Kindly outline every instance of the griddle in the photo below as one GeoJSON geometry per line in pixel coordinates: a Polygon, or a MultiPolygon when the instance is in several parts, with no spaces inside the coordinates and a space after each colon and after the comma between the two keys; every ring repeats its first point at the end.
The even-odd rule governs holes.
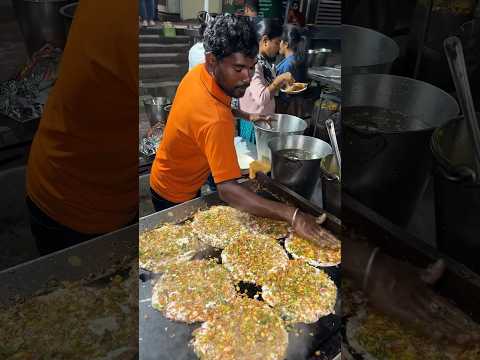
{"type": "MultiPolygon", "coordinates": [[[[366,240],[380,247],[382,251],[393,257],[407,262],[420,268],[424,268],[433,262],[440,258],[444,259],[447,267],[444,275],[435,287],[435,291],[451,301],[475,321],[480,324],[480,276],[469,269],[465,266],[422,241],[373,211],[346,193],[342,193],[342,219],[345,230],[344,235],[366,240]]],[[[355,352],[346,339],[345,328],[348,317],[342,317],[342,335],[345,347],[349,352],[352,358],[356,360],[364,360],[363,356],[355,352]]]]}
{"type": "Polygon", "coordinates": [[[80,281],[86,284],[107,278],[129,266],[132,260],[138,256],[138,224],[130,226],[90,240],[80,244],[30,261],[7,269],[0,272],[0,307],[11,305],[20,300],[55,290],[61,282],[66,281],[71,282],[80,281]]]}
{"type": "MultiPolygon", "coordinates": [[[[140,360],[184,360],[197,359],[190,344],[192,331],[201,325],[200,323],[190,325],[169,320],[151,306],[152,285],[161,276],[140,268],[139,299],[139,316],[140,360]]],[[[289,333],[289,345],[287,351],[287,360],[332,360],[340,353],[341,333],[341,319],[339,315],[333,314],[319,320],[314,324],[296,324],[294,331],[289,333]]],[[[191,217],[198,210],[222,203],[217,193],[213,193],[147,216],[140,219],[139,228],[140,233],[153,229],[163,223],[179,223],[191,217]]],[[[321,209],[267,177],[260,175],[258,181],[244,181],[241,185],[255,189],[258,194],[265,197],[274,199],[297,206],[302,210],[317,216],[323,213],[321,209]]],[[[336,234],[340,229],[340,220],[328,214],[325,226],[336,234]]],[[[340,271],[338,267],[324,269],[334,281],[338,288],[340,284],[340,271]]],[[[252,291],[246,284],[244,289],[248,294],[252,291]]],[[[339,301],[337,301],[335,312],[339,312],[339,301]]]]}

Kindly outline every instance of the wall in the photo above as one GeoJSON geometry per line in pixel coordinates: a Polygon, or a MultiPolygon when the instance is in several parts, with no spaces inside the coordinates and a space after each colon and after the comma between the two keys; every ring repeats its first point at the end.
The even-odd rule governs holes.
{"type": "MultiPolygon", "coordinates": [[[[204,10],[204,0],[175,0],[180,2],[180,7],[182,20],[196,19],[198,12],[204,10]]],[[[221,11],[221,0],[209,0],[209,12],[220,13],[221,11]]]]}

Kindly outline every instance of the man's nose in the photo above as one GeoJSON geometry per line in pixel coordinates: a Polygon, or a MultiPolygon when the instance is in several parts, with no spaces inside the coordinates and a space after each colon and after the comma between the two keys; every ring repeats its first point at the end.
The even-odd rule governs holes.
{"type": "Polygon", "coordinates": [[[248,69],[247,67],[243,73],[243,81],[247,81],[250,82],[253,77],[254,73],[254,69],[248,69]]]}

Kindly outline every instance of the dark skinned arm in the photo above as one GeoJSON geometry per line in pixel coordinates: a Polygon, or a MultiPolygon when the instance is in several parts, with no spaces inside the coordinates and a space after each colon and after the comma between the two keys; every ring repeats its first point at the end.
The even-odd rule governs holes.
{"type": "Polygon", "coordinates": [[[295,208],[279,202],[268,200],[241,186],[234,180],[217,183],[217,187],[220,198],[231,206],[245,212],[255,215],[272,219],[285,221],[293,226],[294,231],[299,235],[320,245],[325,244],[330,244],[336,241],[327,231],[317,224],[315,216],[298,211],[293,225],[292,222],[295,208]]]}

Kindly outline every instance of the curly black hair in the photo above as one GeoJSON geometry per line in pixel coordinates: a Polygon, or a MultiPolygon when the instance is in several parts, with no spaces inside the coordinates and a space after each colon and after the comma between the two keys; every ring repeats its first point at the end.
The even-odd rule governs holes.
{"type": "Polygon", "coordinates": [[[216,58],[220,60],[234,53],[239,52],[249,57],[254,58],[258,53],[258,44],[255,26],[249,19],[241,16],[237,16],[228,14],[218,16],[209,23],[204,34],[204,47],[206,53],[212,53],[216,58]]]}

